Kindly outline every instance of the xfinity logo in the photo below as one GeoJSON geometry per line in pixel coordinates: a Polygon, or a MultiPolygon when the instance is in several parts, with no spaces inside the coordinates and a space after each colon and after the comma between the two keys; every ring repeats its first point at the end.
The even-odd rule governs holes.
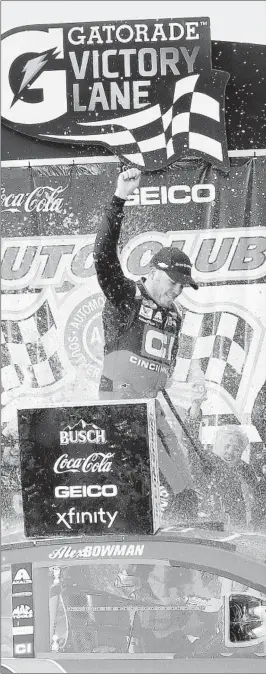
{"type": "Polygon", "coordinates": [[[118,491],[116,485],[109,484],[101,486],[99,485],[87,485],[65,486],[57,486],[55,489],[55,497],[64,499],[67,498],[98,498],[102,496],[108,498],[117,496],[118,491]]]}
{"type": "Polygon", "coordinates": [[[174,204],[186,204],[191,202],[198,203],[209,203],[215,201],[215,188],[214,184],[209,184],[196,184],[191,187],[188,185],[173,185],[169,187],[165,185],[161,186],[152,186],[148,187],[144,186],[136,189],[134,193],[127,198],[126,204],[127,206],[140,205],[146,205],[165,204],[169,203],[174,204]]]}
{"type": "Polygon", "coordinates": [[[106,442],[106,438],[105,431],[101,429],[94,424],[88,424],[82,420],[81,420],[72,427],[67,425],[64,430],[60,431],[60,445],[77,444],[83,444],[87,443],[94,444],[103,444],[106,442]]]}
{"type": "Polygon", "coordinates": [[[57,525],[62,524],[68,529],[72,529],[72,524],[88,524],[97,524],[102,523],[107,524],[108,529],[112,526],[118,514],[118,510],[113,513],[105,511],[101,506],[98,511],[78,511],[73,507],[67,511],[63,513],[57,512],[57,525]]]}

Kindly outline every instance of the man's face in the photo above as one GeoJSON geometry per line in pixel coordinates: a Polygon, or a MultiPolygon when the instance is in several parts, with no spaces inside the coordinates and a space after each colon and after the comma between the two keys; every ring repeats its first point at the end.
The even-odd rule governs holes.
{"type": "Polygon", "coordinates": [[[230,466],[236,465],[240,462],[242,454],[244,450],[243,444],[242,444],[241,440],[232,433],[231,435],[225,435],[225,437],[220,439],[215,453],[230,466]]]}
{"type": "Polygon", "coordinates": [[[164,308],[170,308],[175,299],[180,295],[183,289],[183,285],[172,280],[164,271],[157,269],[153,271],[150,282],[150,289],[151,295],[156,303],[160,306],[164,308]]]}

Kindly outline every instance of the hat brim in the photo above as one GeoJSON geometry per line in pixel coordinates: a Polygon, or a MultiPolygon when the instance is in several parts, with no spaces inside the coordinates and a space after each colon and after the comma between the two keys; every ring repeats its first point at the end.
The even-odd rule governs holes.
{"type": "Polygon", "coordinates": [[[171,270],[169,270],[169,271],[165,269],[165,273],[174,281],[177,283],[180,283],[185,287],[191,286],[193,289],[197,290],[199,287],[193,279],[187,275],[178,273],[171,274],[171,270]]]}

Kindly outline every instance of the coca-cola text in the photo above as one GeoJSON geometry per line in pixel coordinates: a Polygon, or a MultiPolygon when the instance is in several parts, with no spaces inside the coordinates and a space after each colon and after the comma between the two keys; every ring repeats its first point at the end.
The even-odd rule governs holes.
{"type": "Polygon", "coordinates": [[[69,473],[90,473],[105,473],[110,472],[112,465],[112,460],[115,454],[110,452],[106,454],[99,452],[95,452],[84,458],[75,458],[71,457],[67,454],[62,454],[56,461],[54,465],[54,471],[56,474],[69,473]]]}
{"type": "Polygon", "coordinates": [[[1,198],[2,212],[8,211],[12,213],[21,212],[23,206],[23,210],[28,213],[33,212],[49,212],[62,213],[63,198],[57,198],[64,192],[66,188],[61,186],[55,188],[48,186],[38,186],[31,193],[6,194],[4,186],[1,190],[1,198]]]}

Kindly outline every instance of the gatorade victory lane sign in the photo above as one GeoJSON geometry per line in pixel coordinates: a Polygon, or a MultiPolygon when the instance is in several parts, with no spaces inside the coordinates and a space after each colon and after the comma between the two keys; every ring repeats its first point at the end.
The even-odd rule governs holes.
{"type": "Polygon", "coordinates": [[[173,19],[98,23],[26,26],[9,31],[2,38],[2,114],[4,123],[13,129],[33,137],[63,143],[102,144],[129,163],[149,171],[158,170],[183,157],[201,156],[216,167],[225,170],[229,170],[225,125],[224,103],[228,72],[212,70],[210,25],[209,18],[179,19],[173,19]]]}

